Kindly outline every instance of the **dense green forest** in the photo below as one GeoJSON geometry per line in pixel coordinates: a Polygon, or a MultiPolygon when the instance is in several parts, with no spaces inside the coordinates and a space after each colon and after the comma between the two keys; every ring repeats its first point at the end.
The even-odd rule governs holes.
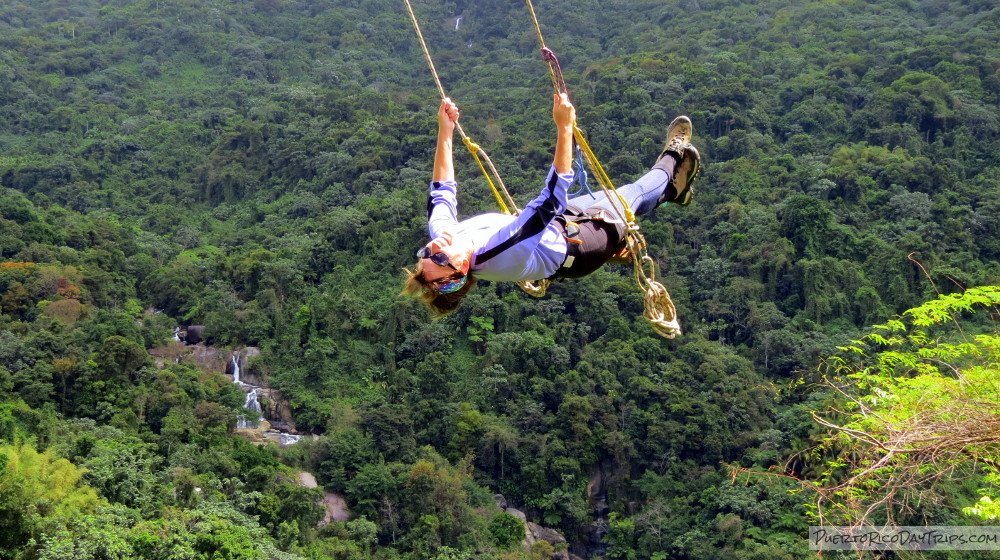
{"type": "MultiPolygon", "coordinates": [[[[993,0],[819,0],[538,1],[547,44],[559,54],[582,127],[611,177],[621,184],[640,176],[660,151],[666,124],[679,113],[691,116],[704,165],[692,206],[665,206],[641,221],[651,252],[677,305],[684,336],[660,339],[641,317],[643,301],[627,267],[612,265],[585,279],[555,282],[545,298],[530,298],[512,284],[481,282],[457,313],[433,322],[417,302],[400,296],[402,273],[426,238],[426,192],[433,156],[438,95],[402,2],[381,0],[0,0],[0,466],[0,559],[494,559],[588,558],[749,560],[806,558],[817,498],[797,481],[846,477],[835,461],[849,443],[818,445],[829,431],[809,414],[837,407],[844,394],[821,380],[827,360],[877,325],[938,296],[1000,283],[1000,11],[993,0]],[[284,395],[303,442],[287,447],[254,444],[234,433],[245,393],[221,371],[152,357],[150,349],[168,347],[176,325],[204,325],[207,344],[216,349],[260,348],[247,367],[284,395]],[[569,543],[520,545],[523,520],[497,507],[496,493],[531,522],[560,531],[569,543]],[[319,527],[324,490],[344,496],[353,517],[319,527]],[[299,470],[313,472],[321,489],[294,483],[299,470]],[[734,476],[745,469],[777,476],[734,476]]],[[[420,0],[414,4],[445,87],[462,109],[464,129],[490,153],[517,199],[536,195],[552,157],[551,86],[526,6],[520,3],[420,0]]],[[[902,507],[892,519],[903,524],[970,524],[980,490],[995,497],[999,479],[986,460],[935,486],[939,499],[902,507]]],[[[463,215],[495,210],[495,202],[470,156],[457,155],[463,215]]],[[[995,310],[963,318],[963,333],[996,333],[995,310]]],[[[892,347],[875,339],[870,355],[892,347]]]]}

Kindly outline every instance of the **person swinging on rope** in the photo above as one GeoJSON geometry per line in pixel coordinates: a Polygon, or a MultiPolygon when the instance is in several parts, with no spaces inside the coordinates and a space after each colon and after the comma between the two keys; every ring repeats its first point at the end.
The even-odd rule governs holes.
{"type": "MultiPolygon", "coordinates": [[[[432,240],[417,252],[418,262],[413,270],[407,270],[403,293],[415,296],[427,305],[436,318],[453,312],[479,279],[494,281],[518,281],[551,278],[578,278],[594,272],[622,248],[626,226],[613,218],[621,214],[621,203],[601,193],[568,199],[568,190],[573,181],[572,152],[576,110],[565,93],[554,94],[553,117],[557,130],[553,163],[540,194],[517,215],[486,213],[459,221],[453,155],[453,139],[460,112],[453,102],[445,97],[439,106],[437,142],[428,206],[428,230],[432,240]]],[[[616,189],[637,216],[647,213],[666,202],[688,205],[694,196],[693,184],[700,168],[700,154],[691,143],[692,123],[687,116],[678,116],[668,126],[665,146],[652,168],[635,182],[616,189]]]]}

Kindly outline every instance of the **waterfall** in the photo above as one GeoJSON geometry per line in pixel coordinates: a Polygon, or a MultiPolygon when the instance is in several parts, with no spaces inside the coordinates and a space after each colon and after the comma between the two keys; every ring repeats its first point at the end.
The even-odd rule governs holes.
{"type": "Polygon", "coordinates": [[[591,530],[590,541],[588,549],[599,557],[603,557],[608,551],[608,545],[604,540],[608,532],[608,517],[610,510],[606,500],[606,495],[602,494],[597,496],[597,500],[593,510],[595,521],[591,523],[591,530]]]}
{"type": "MultiPolygon", "coordinates": [[[[241,379],[241,370],[240,363],[241,351],[237,350],[233,354],[230,361],[230,370],[233,378],[233,382],[238,384],[242,389],[247,390],[244,405],[246,417],[238,420],[236,429],[256,429],[265,418],[262,412],[262,407],[258,399],[260,387],[247,383],[241,379]]],[[[299,441],[303,436],[274,430],[266,430],[262,434],[273,440],[279,440],[281,446],[293,445],[299,441]]]]}
{"type": "Polygon", "coordinates": [[[593,516],[593,520],[589,525],[589,537],[585,546],[587,558],[604,558],[607,553],[609,546],[605,541],[609,527],[609,518],[610,512],[605,485],[605,475],[599,466],[590,477],[587,487],[587,497],[593,516]]]}
{"type": "Polygon", "coordinates": [[[239,353],[240,352],[236,352],[231,359],[232,371],[233,379],[235,383],[239,383],[241,386],[245,385],[240,378],[239,353]]]}
{"type": "Polygon", "coordinates": [[[180,333],[179,335],[181,328],[178,326],[174,328],[173,333],[173,340],[176,342],[181,342],[180,333]]]}
{"type": "Polygon", "coordinates": [[[242,418],[238,420],[237,427],[239,429],[249,429],[256,428],[258,423],[264,419],[261,406],[258,401],[257,388],[253,387],[247,394],[244,404],[244,408],[252,410],[256,413],[257,419],[253,420],[242,418]]]}
{"type": "Polygon", "coordinates": [[[462,16],[458,16],[456,19],[455,24],[455,30],[458,30],[459,28],[460,23],[463,18],[462,16]]]}
{"type": "Polygon", "coordinates": [[[262,408],[258,400],[258,387],[246,383],[241,380],[241,370],[239,362],[241,351],[235,351],[231,358],[231,370],[233,378],[233,382],[238,384],[242,388],[250,388],[246,395],[244,404],[244,408],[249,409],[255,412],[258,418],[255,420],[244,418],[239,419],[237,425],[237,429],[249,429],[256,428],[259,422],[264,419],[262,412],[262,408]]]}

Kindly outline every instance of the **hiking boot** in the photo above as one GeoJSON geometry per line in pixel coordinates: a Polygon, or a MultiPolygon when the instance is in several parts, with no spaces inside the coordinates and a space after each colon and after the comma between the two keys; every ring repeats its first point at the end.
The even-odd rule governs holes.
{"type": "Polygon", "coordinates": [[[688,205],[692,200],[695,193],[694,183],[700,171],[700,155],[697,149],[688,142],[683,148],[680,162],[675,169],[672,181],[672,188],[667,191],[671,193],[667,198],[666,202],[671,202],[680,205],[688,205]]]}
{"type": "Polygon", "coordinates": [[[690,143],[693,133],[693,126],[691,120],[686,116],[681,115],[675,118],[668,127],[666,135],[666,143],[658,159],[662,159],[668,153],[673,155],[679,162],[682,159],[684,147],[690,143]]]}

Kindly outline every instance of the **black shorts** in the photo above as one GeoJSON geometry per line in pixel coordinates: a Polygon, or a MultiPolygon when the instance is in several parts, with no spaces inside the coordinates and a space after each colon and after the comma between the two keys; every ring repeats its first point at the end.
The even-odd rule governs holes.
{"type": "Polygon", "coordinates": [[[574,243],[572,239],[567,238],[567,262],[572,257],[569,267],[564,264],[551,278],[577,278],[585,276],[595,271],[599,268],[621,248],[624,242],[625,225],[609,222],[589,216],[568,213],[556,218],[565,227],[567,221],[576,222],[579,226],[579,234],[574,239],[583,243],[574,243]]]}

